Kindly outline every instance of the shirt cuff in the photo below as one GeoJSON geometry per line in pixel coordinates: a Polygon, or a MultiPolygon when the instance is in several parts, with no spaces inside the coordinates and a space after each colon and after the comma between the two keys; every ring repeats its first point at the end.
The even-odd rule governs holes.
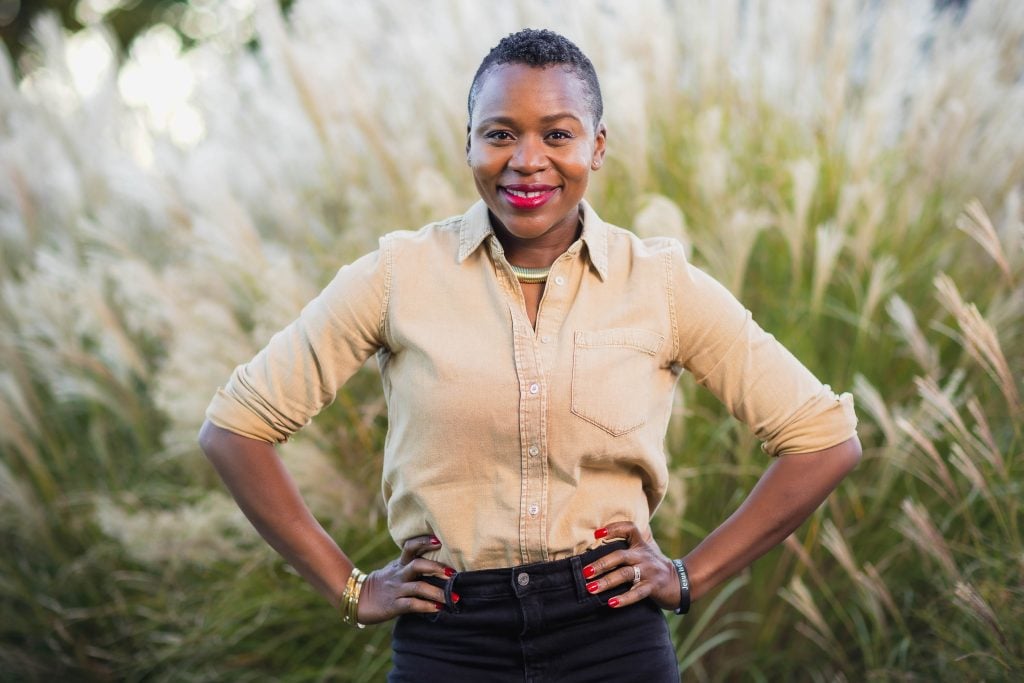
{"type": "Polygon", "coordinates": [[[782,427],[768,437],[762,445],[762,449],[773,457],[795,453],[805,453],[819,451],[842,443],[856,434],[857,419],[854,409],[853,397],[849,392],[837,396],[828,385],[823,385],[820,393],[798,409],[782,427]]]}
{"type": "Polygon", "coordinates": [[[206,416],[209,421],[217,426],[242,436],[267,442],[271,444],[285,442],[294,430],[287,430],[284,426],[276,427],[258,414],[253,409],[224,388],[219,387],[206,411],[206,416]]]}

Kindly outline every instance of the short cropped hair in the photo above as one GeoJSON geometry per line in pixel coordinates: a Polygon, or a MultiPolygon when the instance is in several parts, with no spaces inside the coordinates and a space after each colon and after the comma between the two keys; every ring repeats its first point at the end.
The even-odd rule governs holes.
{"type": "Polygon", "coordinates": [[[546,29],[523,29],[504,38],[485,56],[474,76],[468,96],[468,111],[470,119],[484,78],[489,71],[500,65],[511,64],[521,64],[537,68],[560,65],[578,78],[584,85],[587,105],[596,128],[603,116],[603,101],[597,76],[591,61],[576,45],[562,35],[546,29]]]}

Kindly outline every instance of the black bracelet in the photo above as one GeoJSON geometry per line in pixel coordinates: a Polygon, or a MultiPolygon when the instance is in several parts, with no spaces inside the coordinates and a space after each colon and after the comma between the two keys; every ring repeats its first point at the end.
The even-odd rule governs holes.
{"type": "Polygon", "coordinates": [[[675,614],[680,615],[686,614],[689,610],[691,602],[688,574],[685,565],[681,559],[673,559],[672,562],[676,569],[678,575],[680,587],[680,600],[679,605],[675,610],[675,614]]]}

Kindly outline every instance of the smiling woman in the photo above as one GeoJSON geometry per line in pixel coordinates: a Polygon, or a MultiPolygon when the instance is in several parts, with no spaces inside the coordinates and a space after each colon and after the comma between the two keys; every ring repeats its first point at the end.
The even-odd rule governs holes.
{"type": "Polygon", "coordinates": [[[507,233],[517,248],[506,250],[509,260],[516,263],[520,250],[525,260],[551,261],[576,239],[580,203],[586,191],[591,171],[599,169],[604,158],[606,131],[603,123],[592,121],[593,114],[587,105],[586,86],[573,72],[562,68],[538,68],[520,64],[495,66],[483,77],[471,116],[467,138],[467,157],[478,191],[490,210],[498,230],[507,233]],[[542,246],[551,254],[535,253],[542,246]]]}
{"type": "MultiPolygon", "coordinates": [[[[606,129],[593,107],[588,85],[574,71],[559,67],[542,68],[513,63],[494,66],[478,75],[474,87],[467,137],[467,161],[472,169],[477,190],[489,209],[493,227],[511,265],[534,269],[546,268],[578,238],[581,227],[580,203],[586,191],[591,171],[600,169],[605,153],[606,129]]],[[[534,325],[544,284],[538,275],[521,282],[530,323],[534,325]]]]}
{"type": "Polygon", "coordinates": [[[548,31],[525,30],[506,38],[483,60],[470,91],[466,154],[481,200],[460,216],[382,238],[379,249],[342,268],[324,290],[250,362],[238,367],[210,404],[200,438],[203,449],[255,527],[353,626],[394,621],[392,681],[516,681],[679,680],[663,609],[678,613],[787,537],[824,499],[860,458],[851,396],[834,394],[756,323],[725,287],[688,263],[678,240],[638,237],[603,221],[584,199],[591,173],[601,168],[607,137],[599,87],[591,62],[566,38],[548,31]],[[333,399],[340,386],[373,354],[377,354],[389,411],[382,480],[389,530],[401,554],[385,567],[363,574],[315,521],[277,457],[272,444],[288,439],[333,399]],[[684,370],[719,398],[777,457],[740,508],[683,558],[665,557],[652,535],[649,520],[668,490],[664,441],[676,385],[684,370]]]}

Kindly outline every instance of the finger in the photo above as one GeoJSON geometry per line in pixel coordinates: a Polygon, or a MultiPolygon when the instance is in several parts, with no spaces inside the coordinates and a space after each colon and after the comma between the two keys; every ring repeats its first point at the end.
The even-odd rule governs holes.
{"type": "Polygon", "coordinates": [[[595,538],[604,540],[619,539],[626,540],[630,546],[638,545],[644,542],[643,536],[637,527],[633,522],[624,521],[610,523],[594,532],[595,538]]]}
{"type": "Polygon", "coordinates": [[[379,584],[366,582],[359,600],[361,605],[364,599],[369,603],[373,603],[380,609],[397,613],[411,599],[419,599],[424,601],[445,603],[444,589],[417,578],[406,580],[401,576],[397,576],[391,581],[386,580],[379,584]]]}
{"type": "Polygon", "coordinates": [[[402,576],[405,581],[413,581],[423,576],[432,576],[442,579],[448,579],[455,575],[455,570],[443,564],[423,558],[415,558],[402,568],[402,576]]]}
{"type": "Polygon", "coordinates": [[[402,599],[417,599],[430,602],[445,603],[445,595],[443,589],[424,581],[410,581],[402,584],[395,599],[396,602],[402,599]]]}
{"type": "Polygon", "coordinates": [[[396,613],[421,613],[430,614],[438,612],[444,608],[444,604],[443,599],[438,601],[424,599],[412,597],[405,597],[395,600],[396,613]]]}
{"type": "MultiPolygon", "coordinates": [[[[589,579],[585,586],[586,590],[592,594],[600,593],[622,585],[630,584],[634,584],[636,576],[634,566],[638,567],[641,565],[626,562],[617,567],[611,569],[602,575],[597,573],[593,579],[589,579]]],[[[641,571],[641,582],[645,578],[641,571]]],[[[639,585],[640,581],[635,584],[639,585]]]]}
{"type": "MultiPolygon", "coordinates": [[[[390,580],[380,572],[373,572],[364,584],[357,608],[361,623],[378,623],[407,612],[430,613],[443,609],[445,602],[444,590],[427,582],[418,580],[404,581],[397,575],[393,576],[397,581],[390,580]]],[[[460,597],[453,592],[452,599],[456,603],[460,597]]]]}
{"type": "Polygon", "coordinates": [[[588,580],[592,580],[601,577],[616,568],[630,563],[631,557],[628,549],[614,551],[582,567],[583,577],[588,580]]]}
{"type": "Polygon", "coordinates": [[[618,609],[634,604],[643,600],[650,596],[652,589],[649,583],[641,581],[628,591],[619,595],[609,598],[606,604],[609,608],[618,609]]]}
{"type": "Polygon", "coordinates": [[[416,557],[432,550],[440,549],[441,545],[440,540],[434,534],[429,534],[410,538],[403,543],[401,557],[401,563],[404,565],[410,562],[416,557]]]}

